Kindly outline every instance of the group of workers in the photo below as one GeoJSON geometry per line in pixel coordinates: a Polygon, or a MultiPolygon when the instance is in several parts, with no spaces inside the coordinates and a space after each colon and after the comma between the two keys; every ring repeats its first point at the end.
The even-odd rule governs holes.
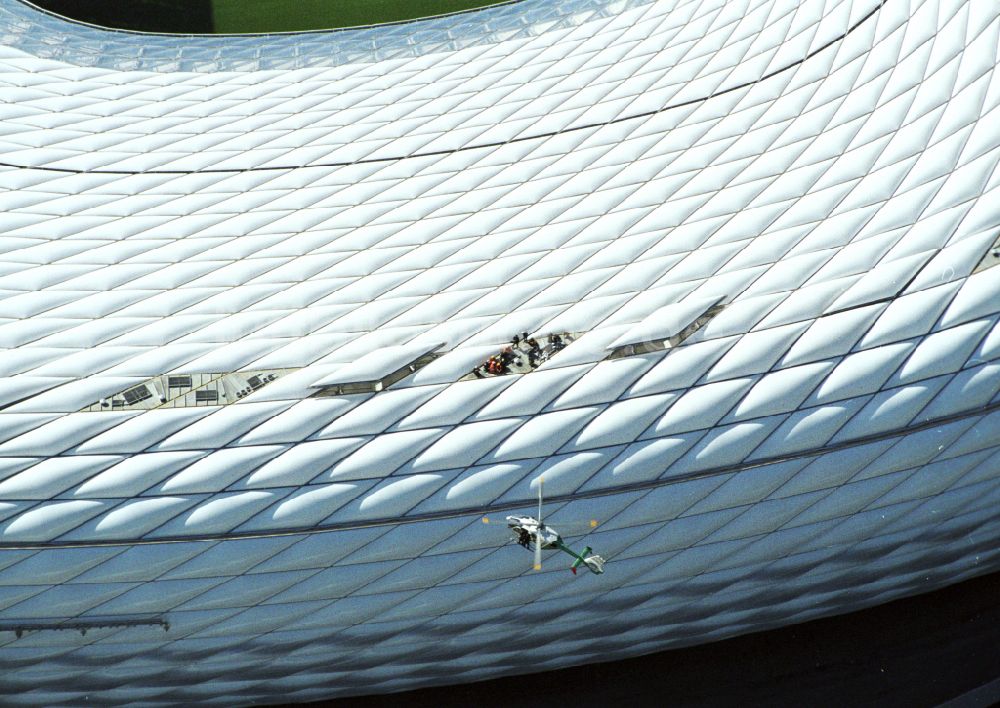
{"type": "Polygon", "coordinates": [[[561,335],[557,334],[549,335],[547,344],[544,348],[535,338],[525,332],[513,337],[510,344],[505,346],[498,354],[492,356],[485,362],[474,370],[474,374],[479,378],[515,373],[524,373],[535,368],[541,363],[565,347],[567,343],[561,335]],[[527,370],[523,365],[527,358],[527,370]]]}

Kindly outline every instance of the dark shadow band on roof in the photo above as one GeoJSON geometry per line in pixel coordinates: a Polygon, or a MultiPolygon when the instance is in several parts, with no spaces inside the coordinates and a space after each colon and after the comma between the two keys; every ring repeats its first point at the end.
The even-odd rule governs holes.
{"type": "MultiPolygon", "coordinates": [[[[300,536],[377,527],[383,527],[465,517],[474,517],[535,507],[537,499],[523,499],[480,507],[469,507],[395,517],[345,522],[323,526],[281,529],[258,532],[236,532],[155,538],[119,539],[94,541],[0,542],[0,550],[39,550],[65,548],[138,546],[180,543],[207,542],[277,537],[300,536]]],[[[986,405],[916,424],[817,448],[813,448],[775,457],[763,458],[681,475],[552,496],[546,499],[547,504],[553,504],[639,492],[675,485],[693,480],[737,473],[787,461],[808,458],[905,436],[955,422],[1000,411],[1000,399],[986,405]]]]}

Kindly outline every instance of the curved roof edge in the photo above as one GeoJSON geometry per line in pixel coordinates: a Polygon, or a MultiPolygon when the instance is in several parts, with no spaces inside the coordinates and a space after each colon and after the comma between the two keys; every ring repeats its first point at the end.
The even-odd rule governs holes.
{"type": "MultiPolygon", "coordinates": [[[[265,34],[208,35],[147,33],[101,27],[66,18],[38,7],[25,0],[0,0],[0,30],[5,36],[5,45],[38,57],[80,66],[128,71],[187,72],[283,70],[401,59],[536,36],[562,28],[571,28],[593,20],[614,17],[632,9],[652,4],[654,0],[510,0],[485,7],[419,19],[358,27],[265,34]]],[[[687,4],[691,0],[674,0],[677,5],[687,4]]]]}

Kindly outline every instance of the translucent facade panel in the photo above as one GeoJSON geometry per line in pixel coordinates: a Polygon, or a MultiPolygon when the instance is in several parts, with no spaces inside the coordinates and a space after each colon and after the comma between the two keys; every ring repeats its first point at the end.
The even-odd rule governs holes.
{"type": "Polygon", "coordinates": [[[27,705],[288,702],[387,692],[620,658],[849,611],[1000,569],[1000,371],[996,95],[1000,9],[988,2],[837,0],[684,1],[529,0],[395,25],[275,35],[177,36],[112,31],[68,21],[14,0],[0,0],[0,227],[0,665],[0,693],[27,705]],[[568,573],[571,556],[549,547],[538,572],[505,518],[537,515],[540,490],[543,520],[572,551],[602,556],[604,573],[568,573]],[[544,659],[511,649],[527,635],[546,636],[544,659]]]}

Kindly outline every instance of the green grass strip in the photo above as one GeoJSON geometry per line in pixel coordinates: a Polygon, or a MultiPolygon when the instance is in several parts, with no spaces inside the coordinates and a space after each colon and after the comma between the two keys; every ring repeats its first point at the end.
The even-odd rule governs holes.
{"type": "Polygon", "coordinates": [[[333,0],[211,0],[215,33],[259,33],[327,29],[401,21],[448,13],[496,4],[496,0],[355,0],[351,1],[333,0]]]}

